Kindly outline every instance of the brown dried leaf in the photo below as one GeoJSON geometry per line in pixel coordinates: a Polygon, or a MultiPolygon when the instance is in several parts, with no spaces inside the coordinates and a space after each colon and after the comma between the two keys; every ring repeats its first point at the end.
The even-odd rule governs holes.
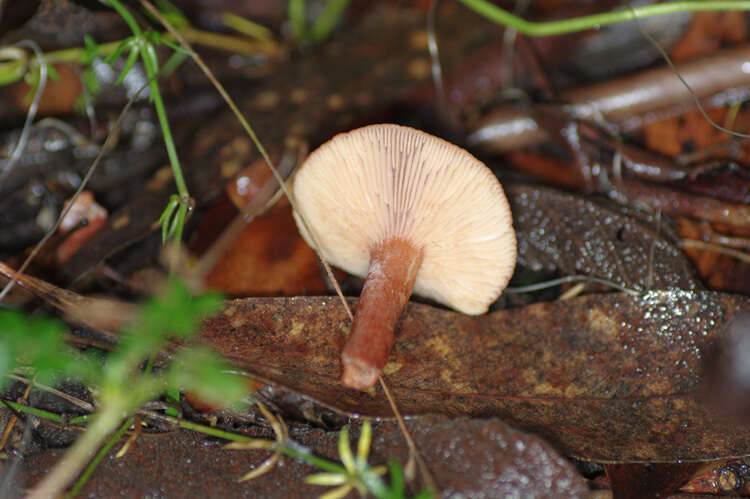
{"type": "Polygon", "coordinates": [[[658,233],[649,226],[593,201],[557,190],[538,186],[512,184],[505,187],[514,217],[514,226],[517,231],[519,263],[535,269],[557,269],[564,274],[583,274],[608,280],[630,289],[675,288],[686,289],[699,289],[690,265],[679,248],[664,234],[658,233]]]}
{"type": "Polygon", "coordinates": [[[137,318],[137,307],[130,303],[102,298],[92,298],[55,286],[40,279],[24,274],[18,274],[4,263],[0,262],[0,283],[4,284],[15,277],[17,286],[24,289],[59,310],[73,323],[94,329],[113,337],[116,331],[137,318]]]}
{"type": "MultiPolygon", "coordinates": [[[[709,459],[750,454],[750,431],[730,425],[699,401],[698,390],[701,352],[705,345],[720,336],[723,328],[739,310],[750,307],[747,298],[711,292],[671,290],[650,292],[638,297],[616,294],[582,296],[569,301],[545,303],[473,317],[412,303],[402,318],[393,352],[383,372],[404,414],[442,413],[497,417],[546,438],[568,455],[604,462],[666,462],[709,459]]],[[[339,354],[350,325],[342,306],[333,298],[261,299],[232,300],[222,315],[204,322],[202,337],[239,366],[265,382],[285,386],[343,412],[386,417],[392,414],[384,395],[347,390],[341,386],[339,354]]]]}

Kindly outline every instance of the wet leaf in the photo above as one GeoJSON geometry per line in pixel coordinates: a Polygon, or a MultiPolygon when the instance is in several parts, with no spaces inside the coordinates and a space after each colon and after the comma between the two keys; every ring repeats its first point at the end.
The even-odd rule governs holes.
{"type": "MultiPolygon", "coordinates": [[[[750,306],[747,298],[711,292],[671,290],[650,292],[638,297],[619,294],[593,295],[472,317],[413,303],[402,317],[390,361],[384,368],[385,376],[404,414],[440,413],[496,416],[546,438],[566,454],[601,462],[666,462],[707,459],[750,454],[750,430],[729,424],[699,401],[699,373],[703,347],[722,335],[722,330],[737,312],[750,306]]],[[[339,355],[350,325],[342,306],[334,298],[267,298],[230,301],[222,315],[204,322],[202,337],[236,364],[263,381],[285,386],[342,412],[388,417],[392,414],[383,393],[366,394],[341,387],[339,355]]]]}
{"type": "Polygon", "coordinates": [[[558,270],[564,274],[583,274],[608,280],[630,289],[672,288],[695,289],[701,287],[695,280],[692,268],[680,250],[668,237],[665,224],[663,233],[659,233],[649,226],[592,200],[544,187],[512,184],[505,187],[514,217],[514,227],[517,231],[519,263],[537,269],[558,270]]]}
{"type": "Polygon", "coordinates": [[[215,267],[206,277],[208,287],[236,296],[249,295],[294,295],[308,293],[324,293],[327,289],[322,278],[318,261],[312,251],[299,234],[289,206],[282,206],[272,209],[269,213],[257,218],[250,223],[215,267]]]}
{"type": "MultiPolygon", "coordinates": [[[[588,488],[573,467],[541,439],[512,429],[497,419],[481,420],[433,415],[409,419],[407,425],[438,485],[445,495],[463,495],[475,497],[501,497],[514,493],[527,497],[584,497],[588,488]]],[[[81,492],[86,495],[107,497],[120,494],[139,496],[147,495],[157,489],[169,496],[184,495],[187,483],[191,492],[200,496],[233,497],[316,497],[323,489],[304,482],[304,477],[318,470],[285,456],[283,464],[252,480],[238,483],[238,478],[248,470],[258,466],[268,457],[268,452],[256,450],[246,451],[227,450],[219,443],[213,445],[198,433],[180,431],[158,438],[141,438],[121,459],[114,459],[114,452],[105,458],[81,492]]],[[[374,465],[382,464],[392,458],[406,463],[408,449],[395,421],[385,421],[374,428],[372,453],[369,462],[374,465]]],[[[336,461],[338,433],[301,427],[292,437],[300,443],[311,448],[315,454],[336,461]]],[[[32,456],[26,468],[29,482],[44,474],[60,452],[54,450],[44,454],[32,456]]],[[[250,437],[268,438],[264,431],[252,428],[245,432],[250,437]]],[[[353,433],[359,433],[359,425],[353,425],[353,433]]]]}

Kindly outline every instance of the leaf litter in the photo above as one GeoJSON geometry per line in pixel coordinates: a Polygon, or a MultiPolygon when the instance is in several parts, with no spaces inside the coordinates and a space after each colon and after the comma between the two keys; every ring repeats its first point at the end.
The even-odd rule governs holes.
{"type": "MultiPolygon", "coordinates": [[[[417,360],[418,372],[440,373],[438,379],[448,384],[450,390],[446,392],[437,391],[411,403],[405,390],[410,389],[419,395],[429,391],[431,386],[426,374],[410,384],[405,382],[398,386],[405,404],[410,404],[419,413],[423,407],[440,407],[445,412],[475,414],[484,416],[495,413],[506,415],[521,426],[533,428],[556,425],[554,418],[562,416],[554,412],[568,408],[555,399],[572,399],[574,403],[593,406],[612,404],[610,415],[615,422],[622,416],[629,417],[634,421],[625,421],[624,426],[643,432],[658,428],[661,423],[656,414],[680,418],[680,428],[690,429],[692,418],[697,418],[697,425],[711,423],[711,415],[702,413],[703,408],[694,396],[703,347],[721,335],[722,326],[740,309],[747,308],[747,301],[736,297],[695,291],[698,287],[689,271],[682,273],[679,262],[673,258],[668,247],[668,266],[660,270],[673,270],[672,274],[661,276],[661,271],[643,275],[643,267],[636,264],[645,260],[643,251],[627,262],[617,261],[617,255],[610,252],[610,259],[602,264],[587,257],[603,254],[600,250],[591,250],[588,241],[577,246],[581,250],[577,260],[565,262],[561,259],[554,264],[559,269],[568,268],[594,275],[601,273],[608,279],[630,282],[627,286],[642,289],[667,287],[675,284],[654,282],[653,278],[673,279],[680,283],[677,287],[693,291],[651,291],[636,299],[622,295],[593,296],[586,299],[606,301],[597,308],[582,298],[568,303],[565,315],[555,314],[555,307],[525,310],[518,316],[492,316],[499,324],[484,318],[469,318],[475,322],[461,321],[457,328],[449,317],[444,317],[445,323],[421,321],[422,331],[405,337],[413,342],[405,344],[402,354],[411,361],[417,360]],[[456,379],[456,372],[460,370],[460,376],[472,374],[474,357],[459,358],[456,352],[465,353],[461,346],[447,340],[442,333],[431,335],[431,326],[441,326],[440,331],[446,331],[453,327],[459,330],[472,327],[497,333],[499,327],[515,321],[526,321],[539,330],[545,330],[551,335],[568,333],[563,339],[567,349],[557,351],[526,327],[517,327],[510,341],[492,344],[493,338],[483,334],[472,346],[480,351],[483,345],[494,345],[494,350],[516,347],[516,353],[530,345],[522,341],[516,343],[516,336],[523,334],[539,341],[546,348],[528,349],[543,356],[551,352],[564,360],[554,359],[533,381],[525,380],[525,376],[531,377],[526,365],[514,364],[510,355],[497,357],[509,366],[502,371],[507,378],[517,371],[526,383],[513,384],[507,394],[497,392],[496,377],[484,382],[476,376],[470,376],[468,380],[456,379]],[[597,369],[607,366],[610,377],[623,366],[628,375],[618,385],[613,378],[599,379],[597,375],[576,370],[568,363],[576,361],[585,366],[587,361],[597,369]],[[581,358],[583,349],[577,349],[579,344],[598,345],[596,334],[607,337],[616,335],[616,340],[603,342],[592,358],[581,358]],[[419,334],[431,340],[432,355],[424,349],[416,348],[419,334]],[[639,362],[646,359],[652,347],[664,355],[642,366],[639,362]],[[641,411],[642,404],[652,404],[655,400],[661,403],[658,411],[649,409],[641,411]],[[487,407],[466,399],[487,398],[494,402],[487,407]],[[448,368],[442,367],[437,372],[434,363],[439,360],[448,360],[448,368]],[[612,360],[618,350],[610,351],[606,348],[620,346],[622,359],[612,360]],[[630,412],[616,404],[623,401],[632,405],[630,412]],[[680,317],[677,327],[670,323],[673,314],[680,317]],[[671,399],[678,400],[668,410],[663,407],[671,399]],[[668,350],[671,345],[678,350],[676,359],[668,350]],[[520,408],[504,404],[513,398],[520,408]],[[559,404],[550,409],[541,401],[559,404]],[[636,269],[640,272],[634,277],[627,274],[636,269]],[[689,321],[682,316],[693,318],[692,329],[689,321]],[[622,319],[618,332],[616,319],[622,319]],[[633,368],[640,378],[632,374],[633,368]],[[437,406],[431,398],[439,400],[437,406]]],[[[620,455],[631,453],[638,462],[643,455],[653,457],[671,453],[666,443],[651,437],[639,453],[634,447],[647,436],[634,434],[620,455]]],[[[232,328],[252,327],[256,333],[266,331],[266,323],[251,325],[257,320],[233,313],[232,328]]],[[[747,448],[747,438],[739,432],[738,439],[742,442],[735,447],[725,442],[714,443],[718,454],[730,452],[732,448],[747,448]]],[[[333,344],[341,340],[337,334],[348,329],[345,320],[330,324],[329,330],[334,331],[333,344]]],[[[408,366],[392,362],[390,375],[397,379],[408,366]]],[[[267,304],[247,299],[244,304],[256,307],[255,311],[264,316],[267,304]]],[[[697,449],[680,447],[677,441],[674,455],[688,455],[697,449]]],[[[278,371],[292,370],[306,364],[302,362],[295,365],[280,364],[274,367],[278,371]]],[[[565,448],[565,443],[554,433],[555,429],[546,428],[549,438],[565,448]]],[[[649,245],[657,251],[665,249],[656,234],[649,245]]],[[[330,306],[326,301],[308,304],[309,313],[314,313],[316,308],[330,306]]],[[[603,243],[606,255],[611,248],[613,241],[610,233],[603,243]]],[[[564,418],[569,430],[576,427],[581,432],[589,431],[589,426],[579,427],[564,418]]],[[[291,331],[300,336],[308,326],[306,322],[300,331],[297,323],[291,331]]],[[[295,313],[295,302],[283,306],[295,313]]],[[[418,318],[421,305],[413,305],[414,313],[418,318]]],[[[319,399],[334,407],[341,408],[339,404],[326,402],[326,397],[319,399]]],[[[327,359],[335,364],[338,355],[332,355],[327,359]]],[[[410,314],[401,321],[407,323],[413,319],[410,314]]],[[[671,419],[667,418],[668,428],[674,430],[671,419]]],[[[618,428],[616,434],[626,433],[626,428],[618,428]]],[[[553,246],[546,244],[542,250],[550,251],[553,246]]],[[[479,355],[480,364],[490,362],[479,355]]],[[[240,366],[245,364],[243,359],[235,359],[240,366]]],[[[602,413],[597,421],[606,419],[607,415],[602,413]]],[[[230,310],[240,304],[236,302],[229,305],[230,310]]],[[[321,337],[331,339],[331,335],[321,333],[321,337]]],[[[694,458],[668,457],[667,459],[690,459],[694,458]]],[[[429,315],[439,313],[434,309],[430,309],[429,315]]],[[[574,442],[568,444],[568,449],[575,448],[574,442]]],[[[615,238],[621,238],[623,234],[615,232],[615,238]]],[[[377,412],[375,405],[371,405],[369,410],[377,412]]],[[[595,440],[594,447],[603,441],[595,440]]],[[[499,379],[507,384],[509,379],[499,379]]],[[[653,261],[665,261],[655,257],[653,261]]],[[[303,320],[306,314],[299,313],[303,320]]],[[[726,437],[721,433],[719,440],[726,437]]],[[[287,315],[286,311],[276,313],[287,315]]],[[[699,441],[696,446],[705,444],[699,441]]]]}
{"type": "MultiPolygon", "coordinates": [[[[619,293],[587,295],[570,300],[541,303],[474,317],[415,303],[410,304],[400,322],[394,350],[383,372],[404,414],[440,413],[481,417],[497,416],[513,425],[546,438],[567,455],[602,462],[666,462],[716,459],[749,454],[750,432],[721,418],[700,399],[700,372],[704,349],[722,336],[724,329],[737,313],[750,307],[750,299],[703,290],[653,290],[636,297],[619,293]]],[[[254,298],[228,301],[222,314],[203,323],[202,338],[253,378],[290,389],[342,413],[385,418],[392,414],[384,396],[347,390],[340,385],[339,353],[351,323],[339,301],[330,297],[301,297],[293,298],[254,298]]],[[[99,308],[98,298],[76,299],[74,292],[37,284],[36,291],[71,318],[87,317],[88,307],[99,308]],[[54,298],[59,291],[65,299],[54,298]]]]}

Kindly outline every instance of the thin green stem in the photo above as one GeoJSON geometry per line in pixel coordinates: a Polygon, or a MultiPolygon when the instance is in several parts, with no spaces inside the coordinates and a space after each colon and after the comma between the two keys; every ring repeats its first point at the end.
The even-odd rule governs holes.
{"type": "Polygon", "coordinates": [[[68,424],[73,425],[75,425],[81,423],[85,423],[89,421],[93,415],[89,414],[84,414],[84,415],[73,418],[71,418],[68,422],[68,424]]]}
{"type": "Polygon", "coordinates": [[[174,178],[180,197],[185,199],[189,197],[189,193],[181,170],[180,165],[163,102],[156,77],[158,70],[158,60],[153,45],[145,42],[141,48],[142,56],[147,75],[150,81],[151,96],[154,104],[162,131],[165,145],[172,169],[174,178]]]}
{"type": "MultiPolygon", "coordinates": [[[[123,18],[133,32],[149,82],[149,87],[152,101],[156,111],[177,190],[180,197],[180,202],[174,222],[175,230],[170,231],[170,235],[177,241],[181,240],[184,223],[189,211],[189,201],[190,195],[182,171],[160,91],[157,76],[159,72],[159,64],[158,57],[153,43],[142,31],[137,22],[128,9],[121,4],[119,0],[106,0],[123,18]]],[[[165,223],[169,223],[168,219],[165,223]]]]}
{"type": "Polygon", "coordinates": [[[297,40],[303,39],[306,35],[306,4],[305,0],[289,0],[288,5],[288,11],[289,19],[294,35],[297,40]]]}
{"type": "Polygon", "coordinates": [[[685,12],[741,10],[750,10],[750,1],[744,0],[679,1],[653,4],[642,6],[635,6],[631,8],[558,21],[542,22],[529,22],[502,9],[485,0],[461,0],[462,3],[481,15],[495,22],[515,29],[522,34],[530,36],[551,36],[598,28],[616,23],[654,16],[685,12]]]}
{"type": "Polygon", "coordinates": [[[64,424],[65,422],[60,415],[36,408],[10,401],[2,401],[2,403],[15,410],[24,413],[29,414],[46,419],[59,423],[64,424]]]}
{"type": "Polygon", "coordinates": [[[350,0],[328,0],[323,10],[315,20],[310,30],[310,37],[314,43],[318,43],[327,38],[337,21],[340,19],[350,0]]]}
{"type": "Polygon", "coordinates": [[[129,418],[123,423],[119,429],[107,442],[99,451],[92,461],[89,464],[76,482],[70,492],[70,497],[74,497],[88,480],[90,476],[98,466],[101,461],[107,454],[114,444],[119,441],[127,430],[133,423],[133,419],[129,418]]]}
{"type": "Polygon", "coordinates": [[[198,432],[203,434],[237,442],[243,442],[252,441],[253,438],[242,435],[238,435],[215,428],[214,428],[169,416],[165,416],[165,420],[178,425],[182,428],[198,432]]]}
{"type": "Polygon", "coordinates": [[[283,453],[297,460],[305,462],[323,470],[334,473],[346,474],[347,470],[342,466],[335,463],[319,457],[313,454],[306,448],[302,451],[289,444],[283,444],[279,446],[279,450],[283,453]]]}
{"type": "Polygon", "coordinates": [[[106,0],[104,3],[112,7],[124,20],[128,25],[134,35],[141,36],[142,32],[137,22],[130,12],[125,6],[121,4],[119,0],[106,0]]]}

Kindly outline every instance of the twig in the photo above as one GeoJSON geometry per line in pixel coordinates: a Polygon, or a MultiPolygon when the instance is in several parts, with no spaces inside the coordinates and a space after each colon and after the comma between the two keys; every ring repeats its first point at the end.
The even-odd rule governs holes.
{"type": "MultiPolygon", "coordinates": [[[[710,118],[706,112],[698,97],[686,80],[678,71],[665,49],[661,45],[652,35],[644,30],[638,20],[638,17],[634,15],[633,20],[640,33],[657,49],[662,57],[676,76],[685,87],[690,94],[703,118],[713,127],[718,130],[734,137],[746,139],[750,137],[750,135],[735,131],[720,125],[710,118]]],[[[629,10],[634,12],[634,8],[628,3],[629,10]]]]}
{"type": "MultiPolygon", "coordinates": [[[[693,104],[693,98],[682,82],[674,77],[674,70],[667,65],[660,68],[647,70],[636,74],[562,92],[561,98],[570,104],[563,108],[573,119],[588,120],[601,116],[610,121],[615,121],[623,130],[632,130],[652,121],[683,111],[693,104]]],[[[743,65],[750,57],[750,46],[745,45],[719,51],[708,56],[676,64],[676,69],[699,99],[705,99],[729,89],[747,87],[748,77],[743,65]]],[[[467,138],[467,142],[493,152],[504,152],[531,144],[547,138],[544,132],[529,114],[519,109],[507,107],[492,112],[475,126],[467,138]]],[[[712,102],[712,106],[723,105],[724,102],[712,102]]]]}
{"type": "Polygon", "coordinates": [[[404,419],[399,410],[394,399],[381,374],[379,380],[385,394],[393,411],[399,426],[410,450],[410,454],[415,458],[426,486],[435,498],[438,490],[430,472],[420,454],[415,443],[406,427],[404,419]]]}
{"type": "Polygon", "coordinates": [[[41,98],[47,82],[48,74],[47,62],[40,48],[35,42],[29,40],[25,40],[18,43],[19,46],[25,45],[31,48],[34,52],[38,62],[39,70],[39,81],[33,98],[28,110],[24,124],[16,146],[7,162],[0,172],[0,184],[6,178],[18,161],[26,146],[33,121],[36,115],[41,98]]]}
{"type": "MultiPolygon", "coordinates": [[[[16,423],[19,417],[14,413],[13,415],[7,423],[1,439],[0,440],[0,451],[4,448],[16,423]]],[[[27,402],[29,394],[31,390],[31,384],[29,384],[24,391],[22,398],[23,402],[27,402]]]]}
{"type": "Polygon", "coordinates": [[[697,240],[689,239],[682,239],[679,244],[682,248],[697,249],[704,250],[727,255],[746,263],[750,263],[750,255],[744,252],[697,240]]]}
{"type": "Polygon", "coordinates": [[[630,289],[608,280],[586,275],[572,275],[546,281],[525,286],[515,287],[506,287],[505,292],[516,294],[532,292],[541,290],[567,283],[581,281],[586,281],[604,285],[611,287],[632,296],[638,296],[640,293],[636,290],[630,289]]]}
{"type": "Polygon", "coordinates": [[[92,412],[95,411],[94,405],[47,385],[40,383],[34,379],[30,380],[24,377],[12,374],[5,374],[6,377],[22,383],[27,384],[29,388],[33,387],[57,396],[73,404],[86,411],[92,412]]]}

